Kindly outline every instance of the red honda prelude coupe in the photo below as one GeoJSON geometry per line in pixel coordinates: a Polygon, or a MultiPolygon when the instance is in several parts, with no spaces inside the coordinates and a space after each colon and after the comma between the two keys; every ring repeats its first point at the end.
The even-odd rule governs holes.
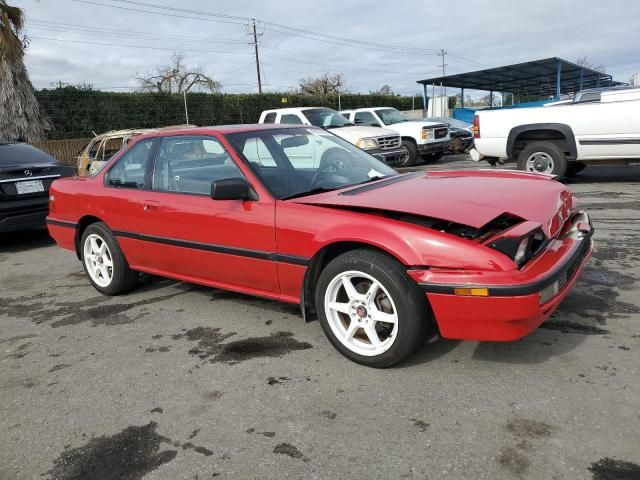
{"type": "Polygon", "coordinates": [[[316,311],[326,335],[338,351],[354,361],[374,367],[388,367],[408,357],[435,327],[444,338],[495,341],[515,340],[525,336],[545,321],[573,287],[593,249],[592,228],[587,214],[578,210],[570,189],[547,176],[511,171],[456,171],[400,173],[331,133],[315,127],[275,125],[240,125],[161,132],[138,137],[94,176],[55,180],[51,189],[48,228],[59,246],[76,252],[93,286],[103,294],[116,295],[131,291],[140,272],[251,294],[300,305],[304,319],[316,311]]]}

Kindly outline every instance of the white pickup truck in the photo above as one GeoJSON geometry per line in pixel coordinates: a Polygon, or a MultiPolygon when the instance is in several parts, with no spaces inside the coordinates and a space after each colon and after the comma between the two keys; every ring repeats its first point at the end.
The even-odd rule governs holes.
{"type": "Polygon", "coordinates": [[[392,166],[401,166],[406,163],[409,153],[403,145],[399,134],[392,130],[375,127],[356,126],[337,111],[322,107],[304,107],[300,108],[286,108],[262,111],[258,123],[273,123],[311,125],[323,128],[353,144],[382,161],[392,166]]]}
{"type": "Polygon", "coordinates": [[[444,153],[450,149],[450,135],[449,126],[443,123],[426,121],[412,121],[405,118],[403,114],[395,108],[380,107],[378,108],[364,108],[339,112],[357,125],[364,125],[384,127],[393,130],[401,135],[402,142],[409,152],[408,160],[401,166],[410,166],[415,164],[419,156],[429,161],[435,161],[440,159],[444,153]]]}
{"type": "Polygon", "coordinates": [[[475,161],[486,160],[493,164],[515,159],[520,170],[556,175],[560,177],[573,175],[589,164],[626,164],[640,162],[640,88],[614,87],[615,88],[587,90],[577,93],[573,102],[559,102],[544,107],[507,109],[476,112],[473,129],[475,148],[469,152],[475,161]]]}

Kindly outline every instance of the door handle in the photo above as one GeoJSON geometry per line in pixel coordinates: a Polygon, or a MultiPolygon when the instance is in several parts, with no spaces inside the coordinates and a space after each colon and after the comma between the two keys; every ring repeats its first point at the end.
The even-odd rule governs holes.
{"type": "Polygon", "coordinates": [[[159,202],[150,200],[148,201],[144,201],[143,204],[143,209],[144,211],[148,211],[157,210],[159,206],[159,202]]]}

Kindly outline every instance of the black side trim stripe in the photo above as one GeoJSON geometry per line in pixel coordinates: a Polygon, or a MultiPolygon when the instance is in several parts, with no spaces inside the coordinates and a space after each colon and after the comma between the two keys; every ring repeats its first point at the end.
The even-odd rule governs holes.
{"type": "Polygon", "coordinates": [[[640,144],[640,138],[614,138],[610,139],[604,139],[582,140],[579,141],[580,145],[614,145],[618,144],[619,145],[640,144]]]}
{"type": "Polygon", "coordinates": [[[51,219],[47,218],[46,221],[47,224],[58,226],[71,228],[75,228],[78,224],[76,222],[66,221],[51,219]]]}
{"type": "Polygon", "coordinates": [[[425,173],[421,171],[412,173],[402,174],[397,176],[393,176],[387,179],[383,179],[363,186],[346,191],[339,194],[340,195],[348,196],[355,195],[389,185],[403,181],[412,178],[425,175],[425,173]]]}
{"type": "Polygon", "coordinates": [[[306,266],[310,259],[303,257],[241,248],[198,242],[135,233],[122,231],[113,231],[115,236],[149,242],[186,248],[217,253],[278,262],[306,266]]]}
{"type": "Polygon", "coordinates": [[[565,278],[567,282],[572,278],[592,246],[591,235],[589,235],[578,247],[566,263],[550,275],[536,282],[520,285],[466,285],[434,284],[420,283],[420,286],[424,292],[431,293],[454,294],[454,289],[459,288],[489,288],[489,296],[518,296],[527,295],[540,292],[558,280],[565,278]]]}

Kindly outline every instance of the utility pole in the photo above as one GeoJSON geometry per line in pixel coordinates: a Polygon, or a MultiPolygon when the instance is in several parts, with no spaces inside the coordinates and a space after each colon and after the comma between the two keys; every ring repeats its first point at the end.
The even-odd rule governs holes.
{"type": "Polygon", "coordinates": [[[255,50],[256,67],[257,71],[258,88],[260,95],[262,92],[262,87],[260,69],[258,46],[255,18],[253,20],[252,24],[253,28],[253,36],[254,42],[253,42],[255,50]]]}
{"type": "MultiPolygon", "coordinates": [[[[437,55],[442,57],[442,77],[446,77],[446,68],[447,64],[445,62],[445,56],[449,53],[443,49],[441,49],[441,53],[437,55]]],[[[446,85],[442,91],[442,82],[441,84],[441,98],[442,96],[441,103],[441,113],[443,117],[444,115],[444,104],[445,100],[444,99],[446,96],[446,85]]]]}

